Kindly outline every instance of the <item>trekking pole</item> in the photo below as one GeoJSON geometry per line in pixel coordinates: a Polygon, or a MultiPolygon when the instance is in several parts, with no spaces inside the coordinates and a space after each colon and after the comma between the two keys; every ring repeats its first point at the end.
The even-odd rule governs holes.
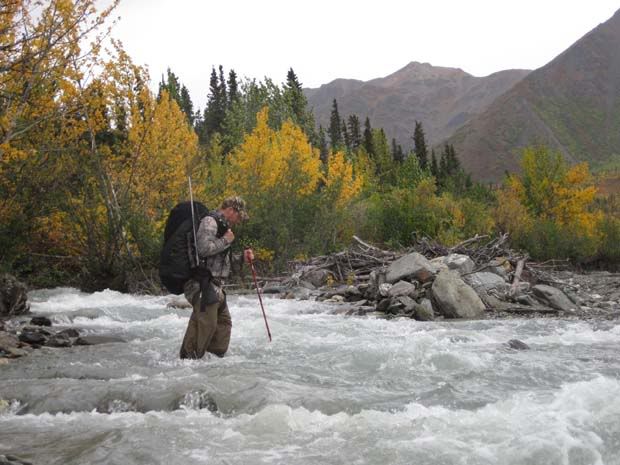
{"type": "Polygon", "coordinates": [[[257,281],[256,272],[251,258],[249,258],[249,261],[253,277],[254,282],[256,289],[262,312],[264,319],[269,340],[270,343],[272,338],[266,315],[264,308],[260,291],[258,285],[257,281]]]}
{"type": "Polygon", "coordinates": [[[188,179],[190,198],[190,203],[192,218],[192,229],[194,241],[195,256],[196,262],[197,267],[200,263],[198,252],[196,233],[195,216],[194,207],[193,194],[191,180],[191,176],[188,175],[188,179]]]}

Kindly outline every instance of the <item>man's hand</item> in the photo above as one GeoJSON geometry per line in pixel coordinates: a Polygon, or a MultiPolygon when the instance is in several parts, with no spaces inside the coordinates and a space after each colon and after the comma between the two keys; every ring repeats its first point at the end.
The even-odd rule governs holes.
{"type": "Polygon", "coordinates": [[[244,250],[244,258],[246,263],[250,263],[253,259],[254,261],[254,255],[252,249],[249,248],[244,250]]]}
{"type": "Polygon", "coordinates": [[[222,237],[226,239],[229,244],[233,242],[235,237],[235,236],[231,229],[228,229],[224,234],[222,237]]]}

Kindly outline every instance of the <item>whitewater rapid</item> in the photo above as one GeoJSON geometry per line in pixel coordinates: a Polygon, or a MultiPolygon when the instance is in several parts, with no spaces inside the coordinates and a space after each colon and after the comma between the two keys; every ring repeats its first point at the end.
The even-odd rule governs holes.
{"type": "Polygon", "coordinates": [[[503,464],[620,465],[620,322],[536,319],[422,322],[335,315],[335,304],[267,298],[264,302],[274,340],[269,344],[257,298],[233,295],[228,301],[234,323],[230,349],[225,358],[210,357],[200,360],[178,360],[178,349],[191,311],[167,306],[174,298],[138,296],[106,291],[89,294],[66,288],[31,293],[32,311],[50,317],[56,327],[76,327],[82,333],[121,337],[128,342],[58,349],[44,348],[0,368],[0,398],[6,401],[0,413],[0,454],[15,454],[36,464],[503,464]],[[530,346],[530,350],[513,350],[505,343],[516,338],[530,346]]]}

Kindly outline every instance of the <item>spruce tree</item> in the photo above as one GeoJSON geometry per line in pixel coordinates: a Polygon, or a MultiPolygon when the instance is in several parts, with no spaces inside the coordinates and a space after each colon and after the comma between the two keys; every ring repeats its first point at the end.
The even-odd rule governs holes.
{"type": "Polygon", "coordinates": [[[375,153],[373,139],[373,134],[370,122],[368,117],[366,117],[364,127],[365,125],[363,136],[363,144],[366,151],[371,158],[373,157],[375,153]]]}
{"type": "Polygon", "coordinates": [[[428,155],[424,133],[421,122],[418,122],[416,119],[413,138],[414,144],[414,150],[419,161],[421,169],[426,169],[428,164],[428,155]]]}
{"type": "Polygon", "coordinates": [[[335,151],[339,149],[343,146],[341,120],[339,115],[337,103],[336,99],[334,99],[330,118],[330,124],[328,130],[332,150],[335,151]]]}
{"type": "Polygon", "coordinates": [[[324,166],[327,166],[329,155],[329,150],[328,146],[325,132],[322,126],[319,126],[319,144],[320,158],[324,166]]]}
{"type": "Polygon", "coordinates": [[[430,170],[432,175],[437,179],[439,178],[439,169],[437,160],[436,155],[434,149],[432,149],[431,152],[431,161],[430,170]]]}
{"type": "Polygon", "coordinates": [[[205,108],[202,129],[199,133],[201,143],[206,143],[213,134],[217,132],[221,134],[228,104],[226,96],[226,84],[223,80],[223,68],[220,64],[219,68],[220,74],[219,79],[214,66],[212,69],[210,80],[209,94],[207,104],[205,108]]]}
{"type": "Polygon", "coordinates": [[[348,132],[350,140],[352,150],[355,150],[361,146],[362,140],[361,127],[359,119],[355,114],[349,116],[348,121],[348,132]]]}
{"type": "Polygon", "coordinates": [[[236,72],[232,68],[229,73],[228,82],[228,109],[230,109],[234,103],[239,97],[239,91],[236,72]]]}
{"type": "Polygon", "coordinates": [[[195,114],[194,113],[193,104],[190,97],[189,92],[185,85],[182,85],[180,95],[180,100],[179,104],[184,113],[185,113],[189,123],[193,126],[195,114]]]}
{"type": "Polygon", "coordinates": [[[344,117],[341,124],[343,141],[345,146],[348,152],[351,148],[351,145],[350,136],[348,132],[346,123],[344,117]]]}
{"type": "Polygon", "coordinates": [[[396,140],[394,137],[392,140],[392,157],[394,162],[398,163],[402,163],[404,160],[404,153],[401,145],[397,144],[396,140]]]}

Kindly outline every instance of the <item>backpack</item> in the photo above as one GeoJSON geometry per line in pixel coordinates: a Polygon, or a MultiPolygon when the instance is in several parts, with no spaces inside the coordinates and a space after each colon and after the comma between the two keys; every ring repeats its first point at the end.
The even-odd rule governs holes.
{"type": "Polygon", "coordinates": [[[201,221],[206,216],[211,216],[215,218],[218,225],[217,237],[221,237],[229,227],[218,212],[210,212],[206,206],[199,202],[193,202],[195,224],[192,226],[192,202],[186,201],[178,204],[170,211],[164,231],[164,243],[160,257],[159,274],[162,283],[167,290],[174,294],[182,294],[185,283],[196,275],[196,271],[201,264],[196,262],[194,231],[197,231],[201,221]]]}

